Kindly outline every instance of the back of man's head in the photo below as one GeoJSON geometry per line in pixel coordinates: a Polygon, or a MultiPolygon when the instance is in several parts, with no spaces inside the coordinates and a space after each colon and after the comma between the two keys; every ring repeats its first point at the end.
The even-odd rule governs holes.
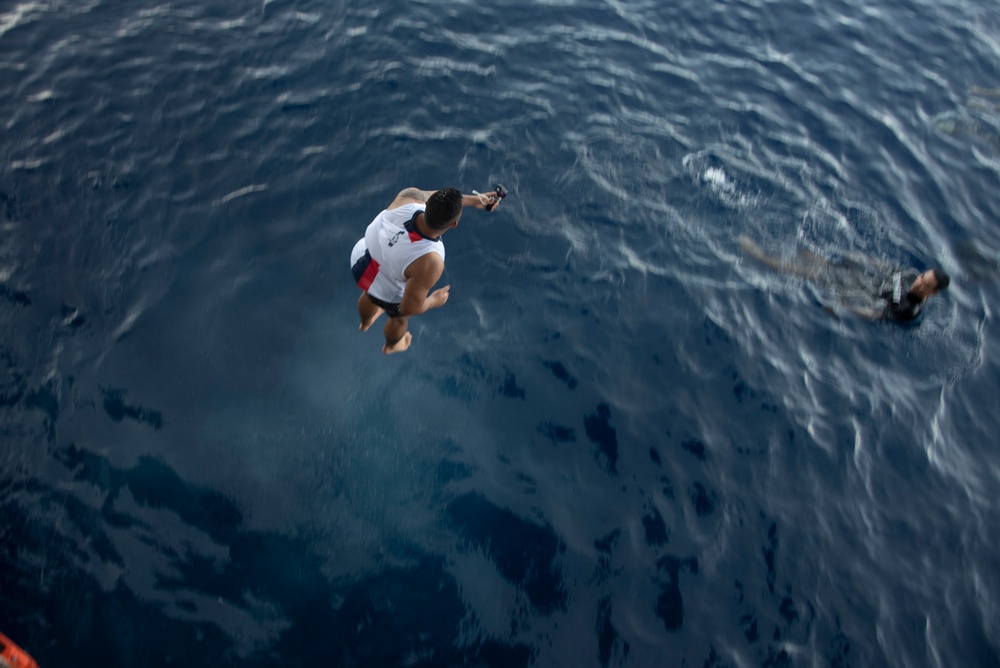
{"type": "Polygon", "coordinates": [[[435,230],[444,230],[450,227],[460,216],[462,212],[462,194],[459,190],[449,187],[436,191],[428,198],[424,214],[426,225],[435,230]]]}
{"type": "Polygon", "coordinates": [[[937,284],[936,291],[941,291],[946,289],[950,284],[950,275],[941,269],[934,269],[933,271],[937,284]]]}

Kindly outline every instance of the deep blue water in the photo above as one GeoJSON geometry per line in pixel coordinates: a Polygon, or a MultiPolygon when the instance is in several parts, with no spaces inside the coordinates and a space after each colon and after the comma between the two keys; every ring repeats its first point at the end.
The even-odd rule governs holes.
{"type": "Polygon", "coordinates": [[[6,0],[0,10],[0,628],[44,666],[1000,666],[1000,507],[998,290],[1000,271],[1000,5],[980,1],[490,2],[203,2],[6,0]],[[347,256],[368,223],[402,187],[488,189],[499,180],[512,193],[496,213],[470,211],[447,237],[449,304],[412,320],[412,350],[384,358],[379,331],[359,335],[347,256]],[[738,251],[744,233],[776,255],[863,253],[903,265],[946,268],[954,282],[913,327],[873,323],[822,308],[834,299],[820,286],[771,272],[738,251]]]}

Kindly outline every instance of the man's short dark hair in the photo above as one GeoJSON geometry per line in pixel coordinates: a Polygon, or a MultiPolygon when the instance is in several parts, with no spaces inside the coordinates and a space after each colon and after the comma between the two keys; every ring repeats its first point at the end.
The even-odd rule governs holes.
{"type": "Polygon", "coordinates": [[[462,194],[458,189],[448,187],[435,192],[427,199],[425,211],[425,223],[434,230],[445,230],[462,214],[462,194]]]}
{"type": "Polygon", "coordinates": [[[932,269],[937,283],[937,292],[946,289],[950,284],[950,275],[941,269],[932,269]]]}

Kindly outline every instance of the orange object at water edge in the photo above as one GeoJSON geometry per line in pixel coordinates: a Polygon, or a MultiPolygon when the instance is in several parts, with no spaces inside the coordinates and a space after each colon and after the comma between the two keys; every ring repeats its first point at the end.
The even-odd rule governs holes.
{"type": "Polygon", "coordinates": [[[0,668],[38,668],[38,664],[23,650],[0,632],[0,668]]]}

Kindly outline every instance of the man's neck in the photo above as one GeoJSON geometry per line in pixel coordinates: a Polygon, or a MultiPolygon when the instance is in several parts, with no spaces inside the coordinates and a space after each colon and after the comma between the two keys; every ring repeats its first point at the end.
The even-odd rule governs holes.
{"type": "Polygon", "coordinates": [[[435,239],[443,235],[446,230],[435,230],[427,225],[425,221],[425,216],[423,212],[418,214],[415,222],[415,226],[421,234],[428,238],[435,239]]]}

